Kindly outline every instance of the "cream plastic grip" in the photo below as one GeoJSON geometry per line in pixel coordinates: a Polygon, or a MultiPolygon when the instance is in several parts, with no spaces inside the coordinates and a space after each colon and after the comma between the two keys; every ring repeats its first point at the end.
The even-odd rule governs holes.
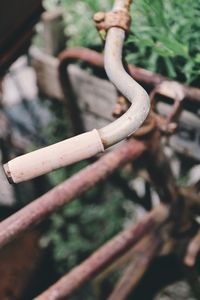
{"type": "Polygon", "coordinates": [[[31,179],[36,177],[50,172],[57,169],[74,163],[93,156],[105,150],[98,132],[95,128],[94,130],[79,135],[40,149],[24,155],[15,158],[10,161],[4,165],[4,169],[6,173],[8,180],[12,183],[17,183],[31,179]]]}

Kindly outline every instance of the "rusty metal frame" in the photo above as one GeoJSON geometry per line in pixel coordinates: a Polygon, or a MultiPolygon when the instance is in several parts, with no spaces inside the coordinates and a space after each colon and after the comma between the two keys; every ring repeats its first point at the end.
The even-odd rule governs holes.
{"type": "MultiPolygon", "coordinates": [[[[164,153],[161,144],[161,138],[159,122],[162,120],[157,116],[151,114],[153,121],[147,131],[141,133],[137,137],[140,141],[147,149],[144,154],[144,164],[148,171],[152,182],[156,188],[161,200],[166,204],[165,208],[170,210],[170,215],[162,220],[161,225],[157,230],[151,228],[150,232],[156,232],[151,238],[151,242],[148,248],[144,248],[144,243],[149,231],[147,230],[143,238],[141,236],[132,253],[136,255],[136,259],[125,272],[124,275],[115,288],[109,299],[125,299],[128,294],[134,289],[141,277],[147,269],[149,264],[159,251],[162,251],[166,241],[162,240],[161,236],[171,235],[172,229],[178,227],[175,234],[186,234],[190,231],[194,224],[191,218],[191,211],[199,210],[200,204],[200,200],[198,196],[190,191],[186,193],[176,185],[175,180],[169,162],[164,153]],[[130,274],[134,277],[131,283],[127,284],[127,278],[130,274]],[[158,234],[160,229],[163,234],[158,234]],[[145,139],[141,138],[144,134],[145,139]]],[[[106,244],[85,261],[60,279],[60,280],[47,290],[36,298],[37,300],[54,299],[66,299],[78,288],[101,272],[115,261],[118,249],[114,245],[115,238],[106,244]],[[112,260],[109,259],[112,246],[112,260]]],[[[80,59],[96,67],[103,67],[103,57],[94,51],[87,49],[69,49],[60,54],[60,69],[61,79],[64,84],[66,76],[66,67],[71,60],[80,59]]],[[[155,87],[167,78],[133,66],[129,66],[130,73],[134,73],[135,78],[145,83],[155,87]]],[[[185,263],[194,264],[196,255],[200,248],[199,244],[199,232],[194,238],[194,231],[190,236],[188,240],[188,248],[185,249],[186,252],[185,263]]],[[[184,93],[184,98],[190,101],[200,101],[200,90],[182,85],[178,83],[181,87],[184,93]]],[[[170,86],[174,87],[177,83],[171,80],[167,79],[170,86]]],[[[129,247],[120,255],[125,255],[130,248],[129,247]]],[[[126,231],[118,235],[122,238],[123,234],[127,235],[126,231]]],[[[173,251],[173,243],[169,251],[173,251]]],[[[174,235],[172,239],[177,239],[174,235]]],[[[127,244],[123,240],[123,245],[127,244]]],[[[140,221],[138,224],[140,229],[140,221]]]]}
{"type": "MultiPolygon", "coordinates": [[[[178,85],[182,90],[184,94],[184,100],[200,103],[200,89],[198,88],[188,86],[161,75],[142,68],[137,67],[133,65],[128,65],[128,69],[131,76],[141,83],[146,85],[150,87],[150,89],[159,87],[163,82],[168,82],[168,87],[173,89],[178,85]]],[[[93,50],[85,48],[72,48],[63,51],[59,56],[60,63],[59,68],[59,75],[62,87],[65,92],[68,96],[68,89],[66,92],[66,88],[67,76],[66,70],[69,64],[80,60],[81,61],[86,63],[94,67],[103,69],[104,65],[104,59],[102,54],[93,50]]]]}
{"type": "MultiPolygon", "coordinates": [[[[142,220],[126,229],[104,245],[82,263],[64,276],[50,288],[34,299],[40,300],[51,299],[51,300],[66,299],[78,288],[116,261],[120,256],[125,255],[131,250],[135,259],[125,271],[123,276],[108,299],[123,300],[133,290],[153,259],[160,251],[164,251],[166,243],[171,242],[171,247],[166,251],[174,251],[175,245],[179,247],[180,236],[187,235],[187,243],[185,244],[183,262],[190,266],[195,264],[196,256],[200,248],[199,230],[193,231],[195,211],[200,211],[200,198],[192,191],[187,192],[177,186],[168,160],[165,156],[161,144],[161,136],[159,126],[159,119],[151,113],[152,122],[135,139],[131,137],[129,141],[103,156],[96,162],[84,169],[5,220],[0,223],[0,247],[4,246],[23,232],[42,221],[57,209],[66,204],[85,191],[110,175],[119,168],[143,155],[144,164],[149,174],[150,179],[154,185],[160,197],[161,204],[146,215],[142,220]],[[132,275],[132,280],[127,286],[127,279],[132,275]]],[[[103,67],[103,56],[93,51],[86,49],[70,49],[60,54],[60,75],[62,86],[65,92],[66,66],[73,60],[80,59],[98,67],[103,67]]],[[[129,65],[129,70],[137,80],[154,87],[166,80],[163,76],[129,65]]],[[[184,95],[184,99],[200,102],[200,90],[181,85],[184,95]]],[[[174,86],[174,81],[167,80],[170,86],[174,86]]]]}
{"type": "MultiPolygon", "coordinates": [[[[143,220],[127,229],[105,245],[84,262],[61,279],[45,292],[36,298],[37,300],[52,299],[66,299],[71,293],[100,272],[114,261],[121,255],[126,254],[127,251],[136,244],[136,248],[135,252],[140,254],[133,263],[133,267],[137,264],[137,268],[130,268],[118,284],[113,294],[114,296],[118,288],[124,281],[129,272],[133,273],[135,278],[131,285],[131,289],[133,289],[153,258],[161,248],[163,243],[162,239],[158,239],[161,235],[153,236],[154,246],[149,252],[145,252],[141,238],[146,236],[149,232],[155,232],[158,224],[159,230],[166,224],[167,229],[177,225],[177,219],[180,223],[180,230],[185,223],[185,220],[180,219],[186,198],[191,198],[187,193],[185,200],[183,199],[184,193],[180,193],[172,176],[171,170],[160,146],[160,135],[156,127],[149,137],[144,140],[139,141],[131,139],[123,145],[102,157],[95,163],[75,175],[36,200],[7,219],[0,223],[0,246],[2,247],[23,232],[41,221],[50,214],[63,205],[70,202],[77,196],[101,180],[105,180],[108,176],[118,168],[140,156],[143,152],[147,158],[150,154],[151,159],[146,160],[154,164],[154,168],[147,163],[147,168],[151,178],[157,189],[163,201],[168,205],[171,211],[169,219],[168,216],[168,206],[162,206],[162,209],[159,208],[150,212],[143,220]],[[159,215],[154,213],[159,209],[159,215]],[[145,261],[141,258],[145,254],[145,261]],[[83,277],[84,270],[88,270],[83,277]],[[138,273],[136,270],[143,270],[138,273]],[[178,216],[176,213],[178,207],[178,216]]],[[[191,247],[194,248],[192,241],[188,249],[189,253],[185,260],[191,260],[191,247]]],[[[124,291],[124,296],[131,291],[127,285],[124,291]]],[[[200,207],[197,197],[195,199],[195,206],[200,207]]],[[[196,245],[197,237],[195,240],[195,247],[199,249],[196,245]]],[[[113,299],[111,294],[110,299],[113,299]]]]}
{"type": "Polygon", "coordinates": [[[146,149],[144,144],[138,141],[130,140],[122,146],[103,156],[96,162],[76,174],[69,179],[54,188],[53,189],[37,199],[8,218],[0,223],[0,247],[5,245],[18,235],[41,221],[60,207],[68,203],[81,194],[96,184],[100,181],[105,179],[118,168],[141,155],[146,149]]]}
{"type": "MultiPolygon", "coordinates": [[[[141,221],[137,224],[130,227],[109,242],[84,262],[65,276],[44,293],[35,299],[64,299],[96,274],[98,274],[120,256],[127,252],[136,243],[136,252],[146,256],[146,260],[140,261],[141,255],[137,258],[135,263],[138,269],[142,268],[143,272],[139,274],[130,268],[129,272],[133,272],[135,280],[131,285],[131,289],[133,289],[153,258],[159,250],[164,242],[156,237],[154,241],[155,248],[152,248],[152,252],[146,253],[142,249],[143,241],[139,242],[141,238],[149,233],[156,230],[155,224],[159,225],[158,231],[166,224],[168,229],[170,224],[177,225],[177,207],[178,209],[178,219],[184,210],[185,199],[190,198],[190,193],[186,195],[179,190],[175,183],[168,161],[164,155],[160,143],[160,134],[154,122],[155,127],[151,134],[144,139],[139,141],[131,139],[123,145],[102,157],[95,163],[75,175],[36,200],[7,219],[0,223],[0,246],[2,247],[23,232],[41,221],[50,214],[63,205],[70,202],[77,196],[101,180],[105,180],[108,176],[118,168],[140,156],[143,152],[146,158],[151,157],[145,162],[152,181],[157,189],[162,201],[168,205],[152,211],[141,221]],[[170,218],[168,218],[168,207],[171,209],[170,218]],[[87,275],[82,276],[84,270],[87,270],[87,275]],[[159,210],[159,218],[154,211],[159,210]],[[147,162],[154,163],[154,168],[147,162]],[[120,247],[115,246],[119,243],[120,247]]],[[[81,58],[90,62],[96,55],[97,59],[95,64],[99,67],[102,62],[102,56],[93,51],[91,57],[91,50],[76,49],[78,50],[69,50],[61,55],[63,58],[61,66],[65,65],[73,58],[81,58]]],[[[191,260],[191,248],[194,243],[192,239],[191,246],[188,242],[189,253],[185,260],[191,260]]],[[[196,207],[200,207],[197,196],[194,201],[196,207]]],[[[180,227],[185,224],[185,220],[179,219],[180,227]]],[[[198,240],[198,234],[196,239],[194,238],[196,249],[196,240],[198,240]]],[[[126,294],[131,291],[129,289],[124,292],[126,294]]]]}
{"type": "MultiPolygon", "coordinates": [[[[41,295],[35,298],[37,300],[45,300],[49,299],[53,300],[60,299],[67,299],[76,289],[81,287],[84,283],[91,279],[98,274],[120,256],[127,252],[132,247],[137,244],[140,239],[150,231],[154,229],[167,219],[169,210],[164,206],[159,206],[145,216],[144,219],[137,223],[132,225],[120,233],[111,240],[104,245],[78,266],[73,269],[68,274],[64,276],[56,283],[41,295]]],[[[156,253],[155,249],[157,249],[158,243],[154,243],[154,250],[152,251],[152,255],[156,253]]],[[[147,258],[147,262],[152,259],[147,258]]]]}

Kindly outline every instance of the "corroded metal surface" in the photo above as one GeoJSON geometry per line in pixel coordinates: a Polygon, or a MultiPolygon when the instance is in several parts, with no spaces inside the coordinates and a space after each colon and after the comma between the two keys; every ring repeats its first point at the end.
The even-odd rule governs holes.
{"type": "Polygon", "coordinates": [[[111,240],[104,245],[81,264],[73,269],[73,270],[63,277],[56,283],[45,292],[36,298],[35,300],[54,300],[67,299],[72,293],[74,291],[96,275],[100,272],[107,266],[126,251],[130,249],[133,245],[147,233],[161,223],[166,219],[168,215],[168,210],[162,206],[157,208],[149,213],[139,222],[135,225],[131,226],[116,236],[111,240]]]}
{"type": "MultiPolygon", "coordinates": [[[[142,82],[151,86],[156,86],[160,84],[164,81],[166,81],[179,84],[182,88],[186,99],[200,102],[200,89],[188,86],[172,80],[166,77],[161,75],[142,68],[137,67],[133,65],[128,65],[129,72],[137,81],[142,82]]],[[[61,62],[60,69],[62,72],[66,72],[66,68],[68,64],[74,61],[78,61],[79,59],[92,65],[103,69],[103,55],[93,50],[85,48],[72,48],[66,50],[61,53],[59,57],[61,62]]]]}
{"type": "Polygon", "coordinates": [[[114,27],[120,28],[124,30],[124,31],[128,31],[130,27],[131,18],[127,11],[128,10],[119,10],[117,11],[112,11],[107,13],[99,12],[94,15],[94,20],[96,24],[96,26],[99,31],[104,30],[106,31],[111,28],[114,27]]]}
{"type": "Polygon", "coordinates": [[[125,300],[134,289],[142,277],[149,266],[151,262],[157,253],[162,242],[159,235],[150,235],[143,238],[135,247],[133,252],[131,261],[125,269],[122,276],[117,283],[112,293],[107,300],[125,300]]]}
{"type": "Polygon", "coordinates": [[[113,151],[103,156],[96,162],[81,171],[42,196],[13,215],[4,221],[0,223],[0,246],[3,246],[22,232],[26,230],[31,226],[40,222],[50,214],[63,205],[70,202],[76,197],[100,181],[105,179],[119,167],[136,158],[144,152],[145,148],[143,143],[131,140],[113,151]]]}
{"type": "Polygon", "coordinates": [[[161,137],[159,131],[155,130],[150,138],[146,141],[148,145],[148,150],[145,156],[145,165],[150,175],[152,181],[155,186],[161,200],[166,203],[176,203],[179,197],[179,192],[169,161],[164,152],[163,146],[161,144],[161,137]]]}
{"type": "Polygon", "coordinates": [[[27,286],[29,287],[34,278],[38,278],[37,272],[39,271],[39,267],[43,258],[44,253],[39,244],[39,239],[41,238],[41,234],[40,230],[31,230],[20,237],[8,245],[0,251],[0,271],[2,275],[1,277],[0,290],[0,299],[3,300],[28,299],[24,297],[27,290],[27,286]]]}

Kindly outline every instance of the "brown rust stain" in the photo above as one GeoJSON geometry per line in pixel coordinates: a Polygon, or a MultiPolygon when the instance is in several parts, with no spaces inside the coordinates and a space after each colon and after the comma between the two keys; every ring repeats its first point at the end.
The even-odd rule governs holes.
{"type": "Polygon", "coordinates": [[[0,300],[12,300],[23,299],[23,295],[25,291],[28,284],[29,284],[34,272],[40,261],[41,257],[41,249],[39,249],[38,242],[40,235],[39,231],[34,230],[26,233],[21,237],[0,250],[0,272],[1,276],[0,289],[0,300]]]}

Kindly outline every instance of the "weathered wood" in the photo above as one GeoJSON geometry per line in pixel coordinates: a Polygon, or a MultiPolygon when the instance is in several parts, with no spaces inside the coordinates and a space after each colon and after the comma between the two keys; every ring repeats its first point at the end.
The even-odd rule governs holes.
{"type": "Polygon", "coordinates": [[[59,52],[64,48],[65,44],[64,28],[62,10],[61,8],[57,8],[52,11],[45,11],[42,15],[43,32],[44,50],[47,54],[54,56],[58,55],[59,52]]]}
{"type": "Polygon", "coordinates": [[[117,97],[117,93],[115,87],[111,83],[106,80],[98,78],[95,76],[89,75],[86,71],[82,70],[78,67],[71,64],[68,69],[71,84],[75,94],[80,112],[83,114],[83,121],[87,123],[87,118],[90,115],[95,116],[105,122],[103,123],[105,124],[113,121],[112,113],[114,109],[117,97]]]}
{"type": "MultiPolygon", "coordinates": [[[[85,129],[86,130],[90,130],[94,128],[99,128],[107,124],[113,120],[112,113],[114,109],[117,97],[117,92],[114,86],[108,81],[89,74],[85,71],[74,65],[70,65],[68,69],[70,81],[72,85],[72,88],[76,97],[78,107],[81,113],[85,129]]],[[[45,54],[40,50],[34,47],[32,47],[30,52],[32,57],[32,64],[36,71],[37,79],[39,87],[42,93],[52,98],[55,98],[63,101],[64,97],[58,78],[58,59],[52,56],[45,54]]]]}
{"type": "Polygon", "coordinates": [[[50,55],[46,54],[39,49],[35,47],[31,47],[30,52],[30,54],[32,58],[32,65],[34,68],[36,72],[37,77],[37,81],[40,91],[44,94],[52,98],[57,98],[55,99],[60,100],[64,99],[64,95],[63,95],[59,81],[58,70],[58,66],[59,62],[58,59],[50,55]]]}

